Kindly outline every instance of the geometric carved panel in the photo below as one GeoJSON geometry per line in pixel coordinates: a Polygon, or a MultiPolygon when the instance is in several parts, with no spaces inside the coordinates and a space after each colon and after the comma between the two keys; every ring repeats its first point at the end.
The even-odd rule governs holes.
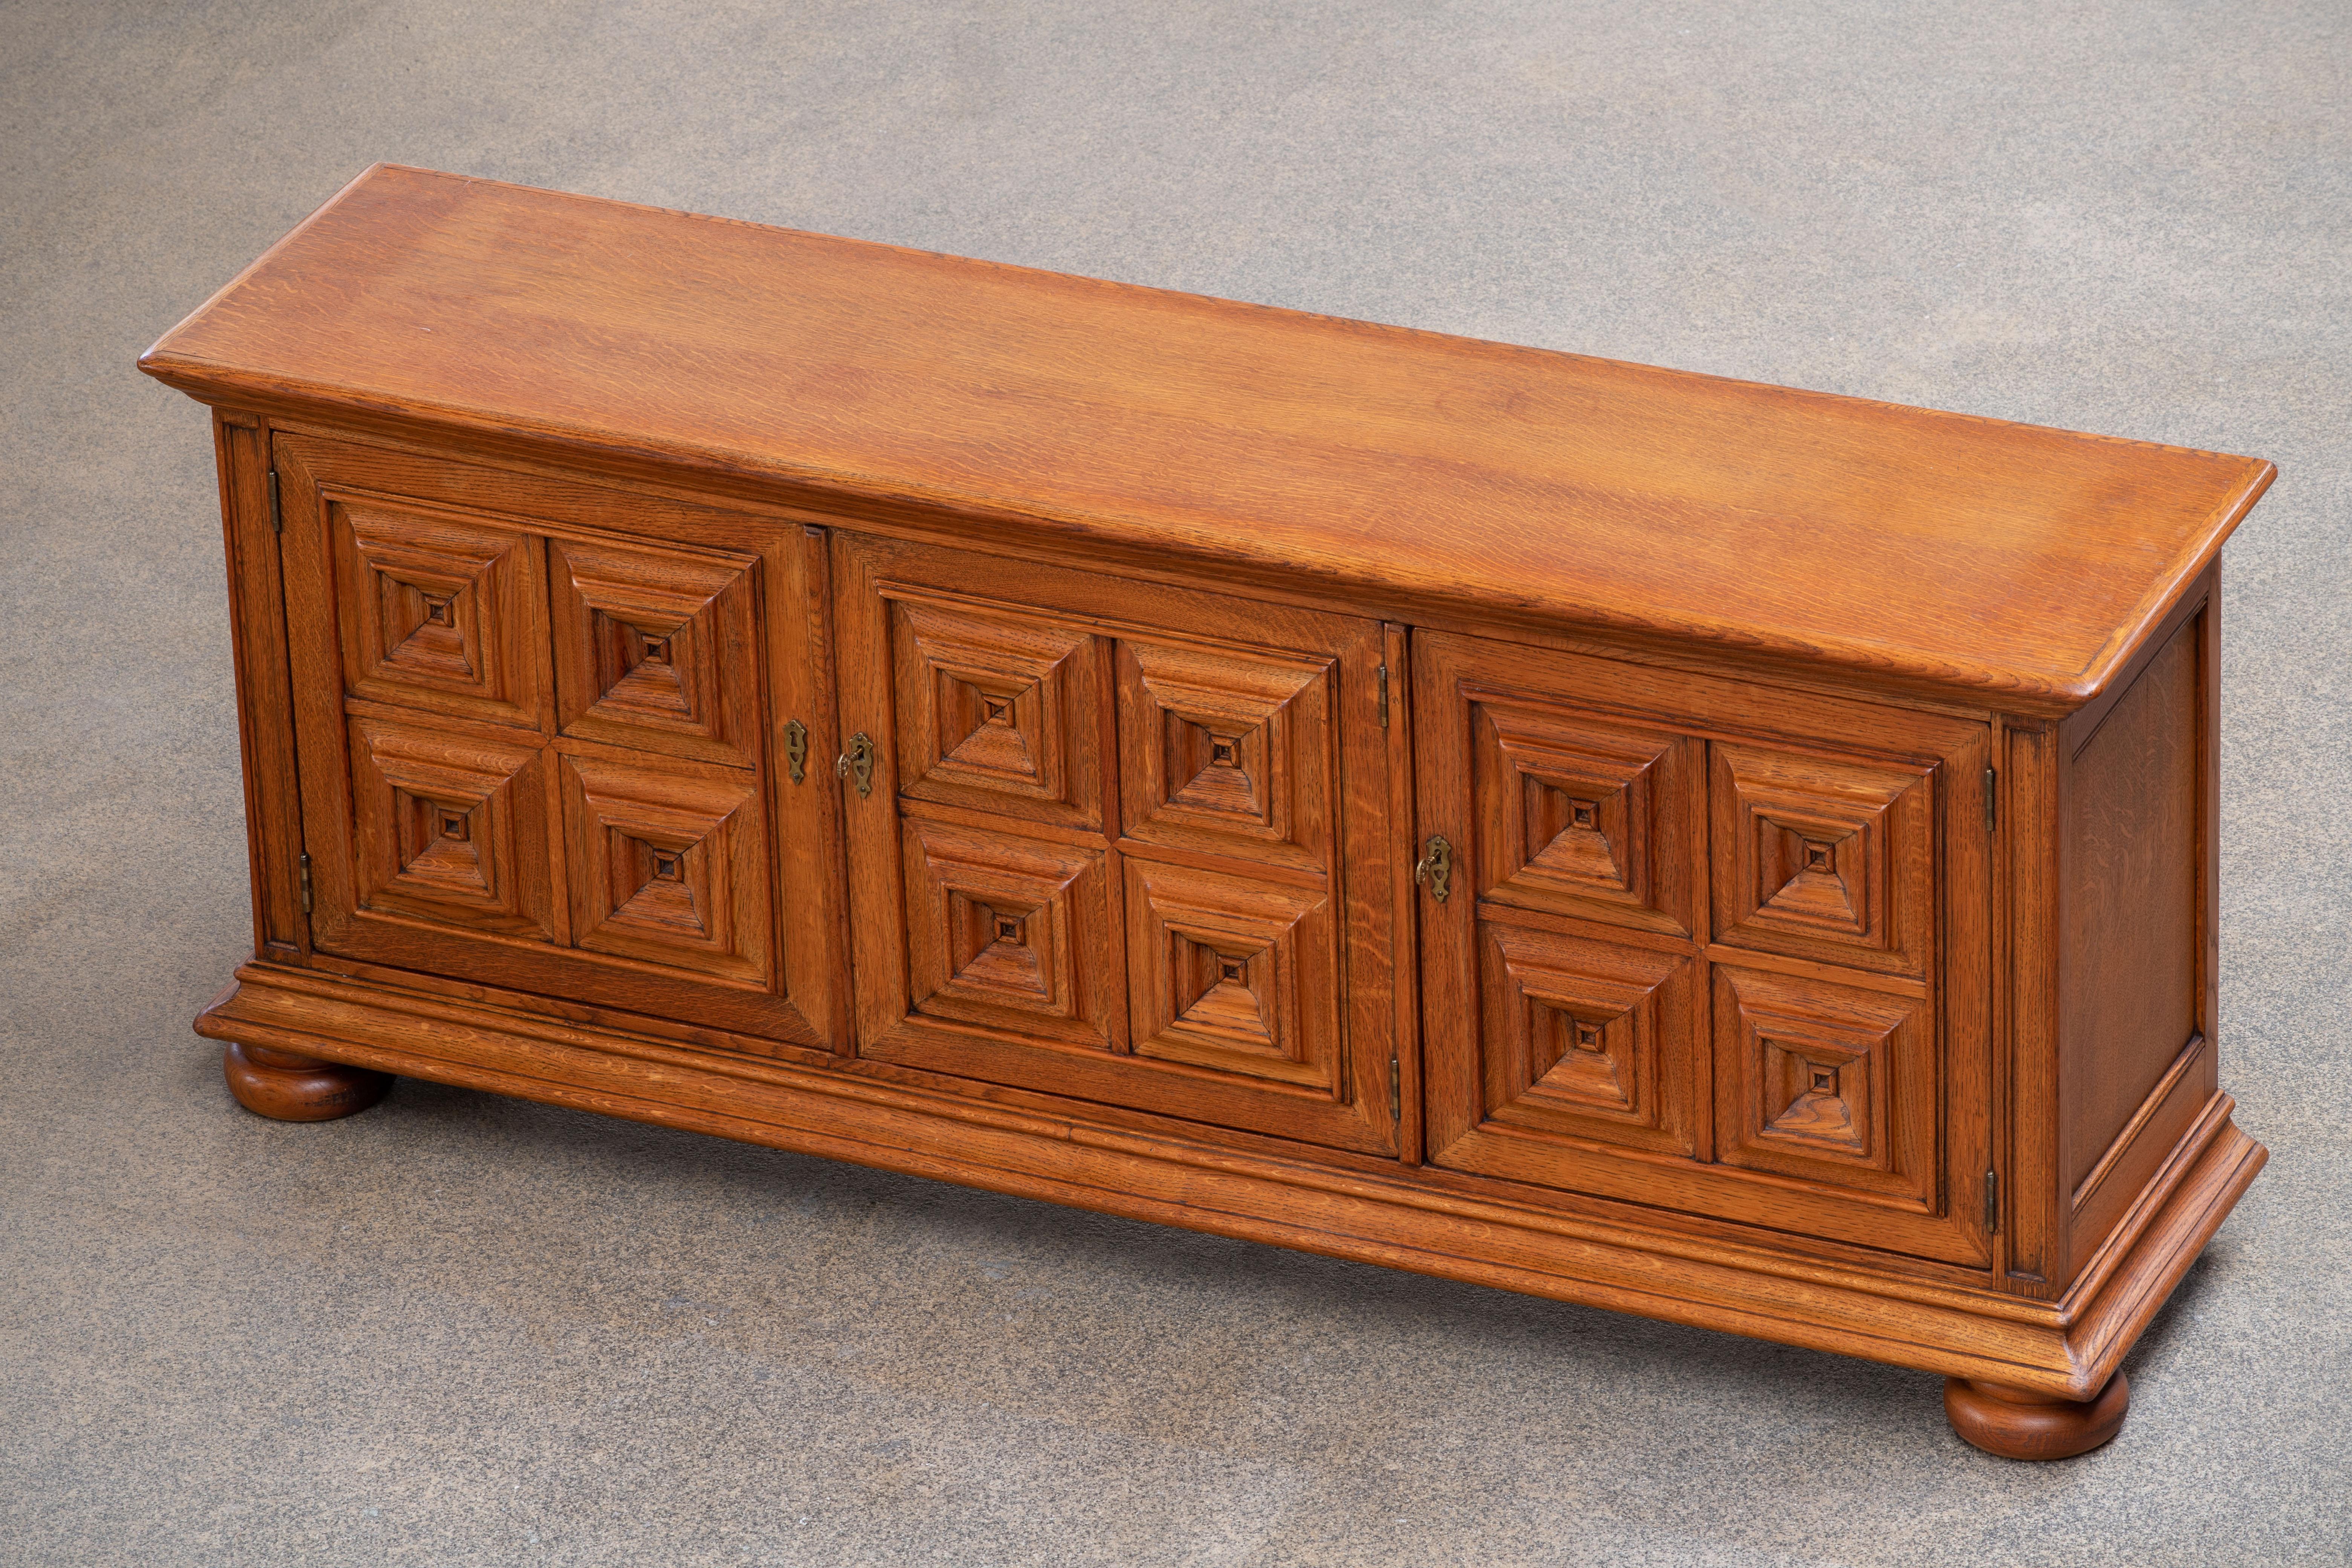
{"type": "Polygon", "coordinates": [[[560,721],[564,733],[738,766],[753,765],[757,729],[751,695],[756,679],[752,628],[752,559],[726,559],[560,539],[550,542],[560,721]]]}
{"type": "Polygon", "coordinates": [[[1149,862],[1130,857],[1125,859],[1127,918],[1130,933],[1129,972],[1135,1054],[1335,1092],[1341,1079],[1339,1012],[1330,901],[1322,892],[1202,869],[1149,862]]]}
{"type": "Polygon", "coordinates": [[[1696,1153],[1692,1111],[1695,1056],[1692,986],[1697,961],[1684,954],[1592,941],[1490,921],[1479,921],[1486,1121],[1680,1155],[1696,1153]]]}
{"type": "Polygon", "coordinates": [[[734,771],[639,756],[622,759],[566,753],[560,758],[567,821],[575,945],[583,950],[748,985],[765,985],[772,968],[765,838],[758,791],[752,779],[734,771]]]}
{"type": "Polygon", "coordinates": [[[539,728],[541,716],[543,650],[538,613],[537,540],[482,522],[331,496],[328,500],[340,581],[338,613],[348,689],[354,696],[502,723],[539,728]]]}
{"type": "Polygon", "coordinates": [[[1671,734],[1487,699],[1472,705],[1474,787],[1479,813],[1476,889],[1486,899],[1518,907],[1687,935],[1693,928],[1698,838],[1696,742],[1671,734]]]}
{"type": "Polygon", "coordinates": [[[1016,835],[908,818],[903,823],[910,986],[916,1011],[934,1016],[1014,1030],[1097,1049],[1108,1046],[1109,984],[1102,971],[1108,945],[1108,913],[1101,852],[1035,840],[1016,835]]]}
{"type": "Polygon", "coordinates": [[[900,788],[908,795],[1076,826],[1100,828],[1098,640],[1087,632],[946,602],[893,598],[891,651],[898,685],[900,788]]]}
{"type": "Polygon", "coordinates": [[[1132,838],[1322,870],[1326,866],[1331,832],[1329,696],[1333,661],[1288,659],[1226,649],[1122,639],[1118,646],[1118,686],[1122,761],[1121,801],[1125,832],[1132,838]]]}
{"type": "Polygon", "coordinates": [[[1718,1157],[1726,1163],[1874,1194],[1924,1210],[1935,1196],[1936,1144],[1932,1011],[1929,1003],[1811,979],[1717,965],[1716,987],[1718,1157]]]}
{"type": "Polygon", "coordinates": [[[1931,773],[1841,762],[1717,743],[1714,751],[1716,939],[1720,942],[1903,973],[1924,973],[1933,951],[1931,773]]]}
{"type": "Polygon", "coordinates": [[[362,909],[421,918],[486,932],[542,942],[555,941],[543,759],[538,748],[425,730],[366,718],[350,720],[356,903],[362,909]]]}

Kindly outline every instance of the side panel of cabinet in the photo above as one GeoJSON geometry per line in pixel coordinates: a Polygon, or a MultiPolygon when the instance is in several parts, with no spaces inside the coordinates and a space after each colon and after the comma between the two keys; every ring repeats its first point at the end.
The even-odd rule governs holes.
{"type": "Polygon", "coordinates": [[[1458,868],[1443,900],[1431,886],[1420,897],[1429,1161],[1456,1170],[1676,1208],[1973,1266],[1990,1261],[1981,1203],[1989,1145],[1988,892],[1982,788],[1988,727],[1444,634],[1413,638],[1420,831],[1449,840],[1458,868]]]}
{"type": "Polygon", "coordinates": [[[272,442],[283,516],[289,630],[307,845],[314,878],[313,943],[323,963],[346,958],[623,1008],[813,1047],[840,1049],[847,1035],[835,793],[785,745],[789,723],[830,744],[824,534],[813,530],[616,490],[309,437],[278,434],[272,442]]]}
{"type": "Polygon", "coordinates": [[[1392,1152],[1393,931],[1389,765],[1379,710],[1380,625],[961,552],[841,533],[835,542],[843,731],[872,745],[845,773],[862,1056],[915,1068],[1342,1147],[1392,1152]]]}
{"type": "Polygon", "coordinates": [[[2219,630],[2210,580],[2203,602],[2161,636],[2111,706],[2060,727],[2056,737],[2064,763],[2058,802],[2060,1126],[2063,1143],[2058,1165],[2069,1232],[2069,1273],[2087,1261],[2219,1089],[2215,1032],[2219,630]]]}

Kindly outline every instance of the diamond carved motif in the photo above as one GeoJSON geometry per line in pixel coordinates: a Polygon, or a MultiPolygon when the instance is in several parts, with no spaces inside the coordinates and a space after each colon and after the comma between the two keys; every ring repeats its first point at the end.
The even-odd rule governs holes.
{"type": "Polygon", "coordinates": [[[770,919],[759,796],[753,778],[734,771],[651,758],[564,754],[561,760],[572,854],[573,915],[577,947],[613,957],[690,970],[711,978],[748,986],[765,984],[772,967],[770,919]]]}
{"type": "Polygon", "coordinates": [[[1869,1053],[1842,1052],[1802,1042],[1766,1037],[1761,1046],[1767,1056],[1765,1104],[1786,1096],[1786,1104],[1765,1121],[1759,1138],[1810,1148],[1868,1157],[1873,1121],[1866,1109],[1870,1103],[1869,1053]]]}
{"type": "Polygon", "coordinates": [[[908,904],[909,978],[916,1010],[934,1016],[1042,1035],[1066,1044],[1099,1048],[1111,1045],[1108,984],[1099,969],[1107,937],[1108,908],[1101,852],[1031,839],[1015,834],[908,818],[903,837],[908,904]]]}
{"type": "Polygon", "coordinates": [[[557,941],[547,869],[543,761],[538,748],[423,730],[378,719],[351,720],[357,902],[362,908],[532,941],[557,941]]]}
{"type": "Polygon", "coordinates": [[[1129,858],[1125,861],[1130,942],[1129,974],[1136,1054],[1337,1093],[1339,1076],[1339,1028],[1330,900],[1319,891],[1129,858]]]}
{"type": "Polygon", "coordinates": [[[559,714],[566,734],[738,766],[751,766],[756,724],[746,683],[753,643],[753,562],[751,558],[706,555],[559,538],[548,544],[555,607],[559,714]]]}
{"type": "Polygon", "coordinates": [[[1759,909],[1790,923],[1860,939],[1869,934],[1869,868],[1862,830],[1839,833],[1834,826],[1798,826],[1763,815],[1759,828],[1758,892],[1767,891],[1759,909]]]}
{"type": "Polygon", "coordinates": [[[948,890],[950,942],[949,986],[969,994],[992,996],[1066,1016],[1070,978],[1058,960],[1055,912],[1049,902],[1028,906],[1000,893],[989,903],[951,887],[948,890]]]}
{"type": "Polygon", "coordinates": [[[1924,1210],[1933,1199],[1935,1154],[1932,1007],[1921,1000],[1808,978],[1717,965],[1716,999],[1718,1156],[1724,1163],[1879,1195],[1902,1206],[1924,1210]]]}
{"type": "Polygon", "coordinates": [[[1608,1008],[1587,1005],[1571,1011],[1528,994],[1528,1049],[1534,1084],[1547,1092],[1614,1111],[1633,1111],[1637,1106],[1633,1070],[1638,1026],[1632,1009],[1611,1015],[1608,1008]]]}
{"type": "Polygon", "coordinates": [[[330,497],[329,510],[343,588],[340,625],[350,690],[355,696],[504,723],[537,727],[541,687],[535,590],[537,541],[475,519],[395,509],[374,502],[330,497]]]}
{"type": "Polygon", "coordinates": [[[892,639],[900,707],[899,766],[902,791],[908,795],[1076,826],[1100,826],[1099,736],[1096,733],[1100,644],[1088,632],[955,603],[907,597],[891,600],[892,639]]]}
{"type": "Polygon", "coordinates": [[[1691,1104],[1693,962],[1684,954],[1594,941],[1497,921],[1484,921],[1481,929],[1486,1024],[1485,1077],[1489,1121],[1676,1153],[1693,1153],[1691,1104]]]}
{"type": "Polygon", "coordinates": [[[1696,834],[1695,742],[1673,735],[1498,700],[1485,700],[1473,709],[1475,785],[1483,808],[1477,864],[1481,896],[1513,906],[1688,934],[1696,834]]]}
{"type": "Polygon", "coordinates": [[[1898,972],[1923,973],[1932,947],[1932,781],[1927,771],[1815,758],[1717,742],[1713,748],[1717,857],[1716,921],[1717,941],[1898,972]]]}
{"type": "Polygon", "coordinates": [[[1330,660],[1286,659],[1261,652],[1128,640],[1118,647],[1124,829],[1129,838],[1320,869],[1328,858],[1331,816],[1330,660]]]}

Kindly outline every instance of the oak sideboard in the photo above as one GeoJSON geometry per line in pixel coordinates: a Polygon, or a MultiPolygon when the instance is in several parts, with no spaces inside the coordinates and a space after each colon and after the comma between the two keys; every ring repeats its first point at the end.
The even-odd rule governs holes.
{"type": "Polygon", "coordinates": [[[2012,1458],[2062,1458],[2112,1436],[2128,1400],[2118,1363],[2263,1164],[2217,1084],[2219,551],[2273,477],[2268,463],[1304,314],[383,165],[358,178],[143,355],[140,367],[211,406],[226,542],[257,944],[197,1029],[224,1043],[234,1093],[260,1114],[320,1121],[365,1108],[395,1073],[476,1087],[1020,1194],[1933,1371],[1961,1436],[2012,1458]]]}

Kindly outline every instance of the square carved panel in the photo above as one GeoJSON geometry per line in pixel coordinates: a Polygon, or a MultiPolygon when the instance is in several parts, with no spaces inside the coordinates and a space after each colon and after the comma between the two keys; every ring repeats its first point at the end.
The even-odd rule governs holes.
{"type": "Polygon", "coordinates": [[[330,495],[328,510],[336,559],[339,633],[342,646],[346,688],[353,696],[535,730],[542,726],[546,684],[537,538],[479,520],[330,495]]]}
{"type": "Polygon", "coordinates": [[[891,652],[898,696],[900,788],[906,795],[1068,826],[1101,828],[1101,642],[1086,630],[952,602],[905,597],[890,601],[891,652]]]}
{"type": "Polygon", "coordinates": [[[1472,710],[1474,790],[1480,816],[1475,885],[1482,898],[1517,907],[1687,935],[1696,927],[1699,850],[1699,742],[1672,734],[1492,699],[1477,701],[1472,710]]]}
{"type": "Polygon", "coordinates": [[[559,538],[548,545],[553,607],[559,722],[566,734],[736,766],[752,766],[757,753],[753,559],[707,556],[559,538]]]}
{"type": "Polygon", "coordinates": [[[1103,855],[1098,851],[1044,842],[1010,833],[908,819],[902,831],[908,901],[909,981],[915,1010],[929,1016],[1045,1036],[1066,1044],[1106,1048],[1113,1043],[1111,1008],[1116,982],[1105,970],[1111,958],[1103,855]]]}
{"type": "Polygon", "coordinates": [[[566,754],[560,759],[565,801],[575,944],[583,950],[750,986],[765,985],[772,971],[771,910],[762,813],[755,781],[734,771],[648,757],[566,754]]]}
{"type": "Polygon", "coordinates": [[[1717,742],[1713,750],[1714,887],[1715,937],[1717,942],[1923,976],[1934,953],[1932,774],[1926,770],[1835,761],[1717,742]]]}
{"type": "Polygon", "coordinates": [[[1719,965],[1715,970],[1718,1159],[1728,1164],[1873,1194],[1913,1210],[1930,1213],[1935,1193],[1936,1150],[1933,1012],[1928,1002],[1811,979],[1719,965]]]}
{"type": "Polygon", "coordinates": [[[1204,869],[1158,864],[1129,857],[1125,859],[1129,981],[1135,1054],[1335,1092],[1341,1082],[1339,1010],[1332,910],[1321,890],[1286,887],[1204,869]]]}
{"type": "Polygon", "coordinates": [[[1128,837],[1323,870],[1328,860],[1333,816],[1332,662],[1218,647],[1121,640],[1118,649],[1122,816],[1128,837]]]}
{"type": "Polygon", "coordinates": [[[357,717],[350,721],[355,899],[360,909],[429,920],[474,931],[540,942],[559,942],[558,899],[551,871],[545,763],[539,748],[357,717]]]}
{"type": "Polygon", "coordinates": [[[1496,921],[1480,921],[1482,1061],[1487,1122],[1677,1154],[1694,1154],[1696,1032],[1693,1009],[1696,961],[1683,954],[1587,940],[1496,921]]]}

